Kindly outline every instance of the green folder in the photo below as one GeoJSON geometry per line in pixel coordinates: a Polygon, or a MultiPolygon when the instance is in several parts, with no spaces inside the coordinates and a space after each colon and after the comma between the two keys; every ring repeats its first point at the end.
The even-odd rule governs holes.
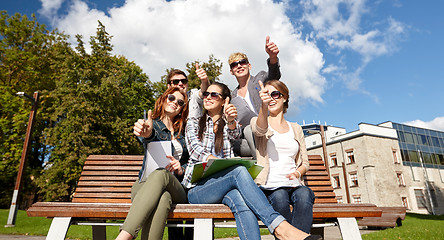
{"type": "Polygon", "coordinates": [[[256,164],[256,160],[244,158],[230,158],[228,159],[210,159],[208,162],[195,164],[194,167],[191,182],[194,183],[202,179],[210,176],[218,172],[233,166],[237,165],[241,165],[245,166],[254,180],[263,168],[264,167],[256,164]]]}

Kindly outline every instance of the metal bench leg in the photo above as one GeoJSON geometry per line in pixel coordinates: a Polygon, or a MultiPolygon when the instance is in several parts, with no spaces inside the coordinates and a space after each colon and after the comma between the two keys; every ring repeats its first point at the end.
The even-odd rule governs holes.
{"type": "Polygon", "coordinates": [[[106,226],[94,225],[92,225],[92,239],[95,240],[106,240],[106,226]]]}
{"type": "Polygon", "coordinates": [[[203,219],[194,219],[194,235],[193,239],[196,240],[213,240],[214,238],[213,223],[213,219],[211,218],[207,218],[203,219]]]}
{"type": "Polygon", "coordinates": [[[46,240],[64,240],[65,238],[71,222],[72,217],[54,217],[52,221],[50,228],[47,235],[46,240]]]}
{"type": "Polygon", "coordinates": [[[362,240],[361,235],[359,231],[359,227],[358,227],[356,219],[351,217],[349,218],[337,218],[338,222],[338,224],[343,240],[362,240]]]}

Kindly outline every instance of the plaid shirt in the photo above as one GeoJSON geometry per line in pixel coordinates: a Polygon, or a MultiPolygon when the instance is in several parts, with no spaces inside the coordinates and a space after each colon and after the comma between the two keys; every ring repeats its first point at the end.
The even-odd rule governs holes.
{"type": "MultiPolygon", "coordinates": [[[[206,123],[206,128],[203,134],[203,139],[201,142],[198,137],[199,123],[199,118],[189,118],[187,122],[185,133],[186,140],[187,146],[190,156],[182,183],[185,187],[190,188],[194,186],[191,182],[191,178],[194,166],[194,164],[201,162],[206,162],[213,151],[215,139],[215,135],[213,131],[213,123],[212,118],[208,116],[206,123]]],[[[225,124],[223,135],[223,147],[221,152],[222,158],[230,158],[234,156],[231,145],[231,141],[239,137],[240,133],[240,127],[237,122],[235,129],[231,130],[225,124]]]]}

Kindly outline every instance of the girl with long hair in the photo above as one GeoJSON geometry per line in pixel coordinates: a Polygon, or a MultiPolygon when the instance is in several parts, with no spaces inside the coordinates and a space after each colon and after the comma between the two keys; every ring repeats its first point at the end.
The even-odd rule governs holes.
{"type": "Polygon", "coordinates": [[[186,147],[184,135],[184,129],[188,114],[188,102],[187,95],[177,87],[171,87],[164,92],[156,101],[153,115],[149,109],[147,119],[139,119],[134,125],[134,133],[143,144],[145,150],[145,154],[142,167],[139,174],[139,178],[134,184],[132,188],[132,204],[126,219],[117,238],[119,240],[125,239],[129,240],[137,237],[138,232],[144,225],[148,225],[148,239],[158,240],[162,238],[168,214],[171,208],[172,203],[187,203],[187,197],[185,189],[180,182],[183,178],[184,172],[183,166],[188,162],[189,155],[186,147]],[[165,156],[170,159],[170,163],[164,168],[157,169],[147,176],[145,176],[145,163],[147,160],[146,152],[148,143],[155,141],[171,141],[172,145],[172,156],[165,156]]]}
{"type": "Polygon", "coordinates": [[[288,108],[289,98],[289,91],[286,85],[282,81],[274,80],[265,82],[265,86],[260,82],[261,89],[259,93],[262,100],[262,104],[258,116],[253,118],[250,123],[255,140],[257,163],[265,167],[255,180],[267,197],[273,208],[283,216],[295,227],[309,234],[312,225],[313,217],[313,206],[315,198],[313,191],[308,187],[303,184],[302,177],[309,169],[309,164],[306,146],[303,131],[300,125],[288,121],[284,119],[284,114],[288,108]],[[291,212],[290,206],[294,207],[291,212]]]}

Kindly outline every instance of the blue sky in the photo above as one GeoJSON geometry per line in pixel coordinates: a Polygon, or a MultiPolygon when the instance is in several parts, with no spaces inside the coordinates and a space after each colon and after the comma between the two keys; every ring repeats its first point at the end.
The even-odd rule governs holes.
{"type": "Polygon", "coordinates": [[[387,121],[402,123],[444,131],[444,46],[444,15],[440,12],[444,7],[444,1],[356,0],[307,0],[299,1],[243,0],[209,1],[189,0],[174,1],[152,0],[103,1],[83,0],[40,0],[31,1],[18,0],[1,2],[2,7],[11,15],[15,12],[26,14],[36,13],[38,21],[47,25],[49,29],[56,28],[70,35],[74,47],[74,34],[83,34],[85,43],[94,34],[99,20],[106,26],[108,32],[112,35],[115,54],[123,55],[143,68],[152,81],[157,81],[167,68],[174,67],[183,69],[186,63],[196,60],[206,61],[211,53],[224,63],[222,80],[232,88],[236,86],[235,79],[229,74],[226,62],[229,54],[236,51],[246,52],[253,66],[252,74],[265,69],[266,54],[264,50],[265,37],[269,34],[280,49],[282,80],[291,88],[290,109],[286,116],[287,120],[310,123],[314,121],[345,128],[349,131],[356,130],[361,122],[376,124],[387,121]]]}

